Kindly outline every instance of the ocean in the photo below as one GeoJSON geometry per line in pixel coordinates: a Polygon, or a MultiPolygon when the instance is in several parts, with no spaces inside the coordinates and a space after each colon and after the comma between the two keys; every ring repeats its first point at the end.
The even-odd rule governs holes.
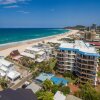
{"type": "Polygon", "coordinates": [[[27,40],[41,38],[46,37],[59,34],[62,34],[66,32],[69,32],[69,30],[61,29],[47,28],[0,28],[0,44],[13,43],[13,42],[26,41],[27,40]]]}

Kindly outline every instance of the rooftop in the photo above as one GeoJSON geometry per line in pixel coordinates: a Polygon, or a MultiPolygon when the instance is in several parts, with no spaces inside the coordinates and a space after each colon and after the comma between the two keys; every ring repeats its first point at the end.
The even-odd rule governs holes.
{"type": "Polygon", "coordinates": [[[51,80],[50,79],[55,75],[51,74],[41,73],[37,78],[36,76],[36,80],[38,80],[42,82],[46,80],[47,79],[51,80]]]}
{"type": "Polygon", "coordinates": [[[35,93],[41,89],[41,87],[33,82],[31,84],[26,87],[26,89],[30,89],[35,93]]]}
{"type": "Polygon", "coordinates": [[[58,90],[54,96],[54,100],[65,100],[66,98],[66,96],[62,95],[64,94],[59,91],[58,90]]]}
{"type": "Polygon", "coordinates": [[[3,66],[8,66],[8,68],[11,64],[12,65],[14,64],[4,59],[0,59],[0,64],[5,65],[3,66]]]}
{"type": "Polygon", "coordinates": [[[67,95],[66,100],[83,100],[79,98],[72,95],[67,95]]]}
{"type": "Polygon", "coordinates": [[[20,76],[20,73],[16,71],[13,70],[11,71],[7,74],[7,78],[8,77],[13,80],[20,76]]]}
{"type": "Polygon", "coordinates": [[[0,91],[0,100],[37,100],[37,98],[35,94],[29,89],[19,89],[15,90],[9,89],[5,89],[7,90],[0,91]]]}
{"type": "Polygon", "coordinates": [[[22,52],[21,55],[24,56],[29,57],[34,59],[36,57],[34,56],[36,55],[25,52],[22,52]]]}
{"type": "Polygon", "coordinates": [[[31,51],[37,52],[41,51],[41,49],[37,47],[27,47],[28,50],[33,50],[31,51]]]}
{"type": "Polygon", "coordinates": [[[96,46],[100,46],[100,42],[88,42],[91,44],[96,46]]]}
{"type": "Polygon", "coordinates": [[[36,54],[41,55],[45,54],[45,52],[43,51],[41,51],[36,54]]]}
{"type": "Polygon", "coordinates": [[[75,43],[62,43],[59,48],[62,50],[68,50],[77,51],[83,54],[84,52],[84,54],[88,54],[91,55],[91,54],[95,56],[100,56],[99,54],[97,54],[95,47],[92,46],[88,43],[86,43],[80,40],[75,40],[75,43]]]}
{"type": "Polygon", "coordinates": [[[0,70],[0,76],[2,77],[6,76],[6,73],[4,71],[0,70]]]}
{"type": "Polygon", "coordinates": [[[55,76],[50,79],[54,82],[53,83],[58,85],[59,84],[67,85],[68,81],[63,78],[60,78],[55,76]]]}

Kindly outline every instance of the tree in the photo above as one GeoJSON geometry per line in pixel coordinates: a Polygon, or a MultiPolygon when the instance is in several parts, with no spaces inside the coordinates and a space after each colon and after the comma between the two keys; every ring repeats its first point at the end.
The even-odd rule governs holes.
{"type": "Polygon", "coordinates": [[[55,68],[56,63],[56,59],[52,58],[47,61],[44,61],[40,63],[37,63],[39,70],[46,73],[52,73],[54,66],[55,68]]]}
{"type": "Polygon", "coordinates": [[[46,92],[42,91],[39,91],[36,93],[38,100],[55,100],[53,99],[54,95],[52,92],[44,91],[46,92]]]}
{"type": "Polygon", "coordinates": [[[55,83],[52,87],[51,91],[53,91],[51,92],[55,94],[59,89],[59,85],[55,85],[55,83]]]}
{"type": "Polygon", "coordinates": [[[53,85],[53,83],[49,80],[45,80],[43,83],[43,87],[46,92],[47,90],[50,91],[53,85]]]}
{"type": "Polygon", "coordinates": [[[100,71],[97,72],[98,77],[100,77],[100,71]]]}
{"type": "Polygon", "coordinates": [[[60,89],[61,92],[65,95],[70,93],[70,88],[67,86],[62,86],[60,89]]]}
{"type": "Polygon", "coordinates": [[[75,77],[72,72],[66,72],[62,75],[65,77],[68,77],[72,79],[75,79],[75,77]]]}
{"type": "Polygon", "coordinates": [[[80,86],[81,88],[79,91],[74,94],[76,96],[82,99],[83,100],[100,100],[100,93],[95,90],[90,83],[87,82],[85,85],[82,85],[80,86]]]}
{"type": "Polygon", "coordinates": [[[4,79],[6,78],[0,78],[0,84],[3,89],[9,88],[8,87],[7,82],[8,81],[4,79]]]}

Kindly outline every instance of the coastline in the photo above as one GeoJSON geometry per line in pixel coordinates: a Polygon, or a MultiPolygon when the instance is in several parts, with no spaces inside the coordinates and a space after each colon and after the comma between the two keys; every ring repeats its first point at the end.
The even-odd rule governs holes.
{"type": "Polygon", "coordinates": [[[67,28],[68,32],[58,34],[54,35],[47,36],[39,38],[33,39],[24,40],[16,42],[12,42],[3,44],[0,44],[0,51],[6,49],[10,47],[12,47],[25,44],[26,42],[26,44],[30,44],[31,42],[42,41],[45,39],[50,38],[48,39],[53,38],[60,35],[68,34],[68,33],[72,31],[68,29],[67,28]]]}
{"type": "Polygon", "coordinates": [[[26,47],[34,45],[43,41],[45,42],[49,42],[60,39],[61,38],[63,38],[73,34],[75,34],[79,31],[77,30],[69,30],[69,32],[67,32],[59,34],[46,37],[39,38],[33,39],[22,41],[9,43],[3,44],[0,45],[0,56],[2,56],[7,57],[5,56],[9,55],[9,53],[13,50],[19,49],[18,50],[20,51],[18,52],[23,52],[24,51],[26,47]]]}

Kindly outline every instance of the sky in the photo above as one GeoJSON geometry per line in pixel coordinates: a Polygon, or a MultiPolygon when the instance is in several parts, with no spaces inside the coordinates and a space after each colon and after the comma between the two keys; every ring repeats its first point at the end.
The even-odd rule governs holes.
{"type": "Polygon", "coordinates": [[[9,28],[18,27],[16,28],[25,27],[41,28],[45,28],[62,27],[68,26],[81,25],[86,25],[86,26],[90,25],[94,23],[100,25],[100,0],[0,0],[0,28],[9,28]]]}

